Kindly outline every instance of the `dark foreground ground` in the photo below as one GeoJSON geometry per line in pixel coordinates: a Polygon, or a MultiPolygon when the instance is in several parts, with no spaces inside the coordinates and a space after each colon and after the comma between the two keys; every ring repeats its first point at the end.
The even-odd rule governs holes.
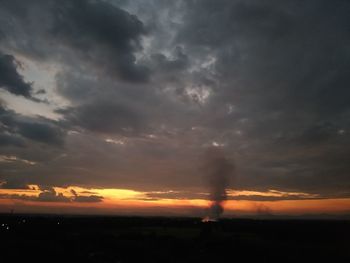
{"type": "Polygon", "coordinates": [[[0,215],[0,262],[140,262],[249,262],[253,260],[259,262],[350,262],[350,221],[280,220],[245,220],[241,219],[225,220],[215,223],[201,223],[199,219],[123,217],[88,217],[8,215],[0,215]]]}

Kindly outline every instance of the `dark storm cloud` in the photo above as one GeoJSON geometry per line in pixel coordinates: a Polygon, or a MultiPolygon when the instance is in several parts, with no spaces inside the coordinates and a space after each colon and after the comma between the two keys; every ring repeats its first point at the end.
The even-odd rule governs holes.
{"type": "Polygon", "coordinates": [[[68,74],[62,74],[57,77],[57,83],[59,83],[58,92],[67,98],[72,102],[73,106],[56,110],[57,112],[64,115],[67,125],[80,129],[85,129],[93,132],[105,134],[128,134],[133,135],[147,131],[147,126],[146,119],[150,116],[142,106],[147,103],[147,90],[143,87],[131,87],[124,84],[118,85],[109,80],[104,79],[98,80],[85,79],[77,75],[66,73],[68,74]],[[144,99],[141,103],[137,101],[137,96],[144,96],[144,99]]]}
{"type": "Polygon", "coordinates": [[[24,140],[20,137],[12,134],[2,133],[0,135],[0,146],[14,146],[21,147],[25,145],[24,142],[24,140]]]}
{"type": "Polygon", "coordinates": [[[350,95],[346,88],[348,81],[347,67],[349,63],[347,18],[346,14],[349,9],[349,3],[338,0],[336,4],[325,1],[310,1],[298,4],[293,1],[282,3],[275,1],[271,1],[263,3],[258,1],[218,1],[214,3],[210,1],[191,1],[188,6],[189,10],[184,24],[184,28],[179,35],[179,41],[187,43],[194,48],[203,47],[202,52],[209,52],[217,56],[216,69],[229,84],[225,87],[220,87],[219,94],[226,96],[226,100],[232,100],[237,92],[237,99],[232,103],[239,103],[238,110],[249,111],[244,113],[256,113],[252,110],[260,111],[264,114],[271,114],[276,111],[288,114],[288,118],[294,117],[290,111],[304,111],[305,115],[316,114],[320,117],[327,117],[331,114],[342,112],[348,108],[345,97],[350,95]]]}
{"type": "Polygon", "coordinates": [[[140,128],[144,121],[143,120],[140,113],[134,111],[127,105],[119,105],[113,101],[107,100],[103,100],[99,101],[95,101],[89,104],[70,109],[66,109],[66,116],[67,120],[73,124],[87,129],[92,131],[106,133],[133,134],[138,132],[140,128]]]}
{"type": "Polygon", "coordinates": [[[60,128],[56,126],[47,123],[33,122],[21,121],[17,123],[17,132],[26,138],[37,141],[49,144],[61,145],[63,144],[63,140],[64,134],[60,128]]]}
{"type": "Polygon", "coordinates": [[[135,16],[105,1],[86,1],[82,0],[66,1],[44,1],[39,0],[31,2],[7,1],[1,2],[3,19],[2,30],[4,37],[3,46],[8,49],[12,49],[38,59],[69,61],[72,55],[87,64],[91,64],[99,70],[103,69],[107,74],[117,76],[127,81],[136,82],[143,82],[148,80],[150,72],[148,68],[138,64],[134,53],[141,50],[140,38],[147,33],[143,23],[135,16]],[[13,24],[8,23],[9,19],[14,20],[13,24]]]}
{"type": "MultiPolygon", "coordinates": [[[[183,122],[183,115],[191,112],[176,101],[173,101],[164,94],[157,83],[152,84],[135,84],[117,82],[112,78],[98,76],[94,78],[84,75],[84,72],[76,70],[74,73],[66,71],[56,76],[58,85],[57,92],[72,102],[72,106],[65,108],[58,109],[57,112],[63,115],[68,124],[77,128],[82,128],[96,133],[135,136],[140,136],[153,133],[159,133],[162,125],[167,125],[171,115],[173,125],[178,122],[183,122]]],[[[152,61],[152,68],[156,67],[152,61]]]]}
{"type": "Polygon", "coordinates": [[[215,88],[215,95],[210,102],[213,109],[230,102],[234,107],[232,114],[205,122],[209,127],[216,128],[218,134],[231,129],[238,129],[241,135],[239,141],[234,141],[231,136],[227,140],[238,152],[240,176],[239,184],[243,187],[276,186],[282,188],[330,191],[349,186],[348,167],[345,163],[327,160],[341,158],[347,151],[349,121],[348,117],[350,108],[347,102],[350,94],[346,88],[350,82],[348,71],[350,65],[349,48],[349,34],[348,30],[350,5],[345,1],[311,1],[300,3],[293,1],[282,2],[274,1],[265,2],[255,1],[188,1],[183,23],[177,39],[191,53],[201,57],[210,54],[216,58],[215,67],[215,76],[220,82],[215,88]],[[280,160],[283,165],[267,168],[261,164],[266,160],[280,160]]]}
{"type": "Polygon", "coordinates": [[[17,69],[19,66],[19,64],[13,56],[8,54],[4,54],[0,52],[0,87],[16,95],[21,95],[28,98],[31,96],[31,91],[32,89],[31,84],[24,81],[22,76],[18,73],[17,69]]]}
{"type": "MultiPolygon", "coordinates": [[[[350,186],[348,161],[350,137],[349,75],[350,61],[349,13],[350,5],[347,1],[226,1],[156,1],[0,1],[0,46],[4,53],[42,63],[54,64],[59,71],[53,80],[55,84],[54,92],[68,100],[68,105],[54,105],[62,119],[58,122],[35,117],[25,117],[6,109],[0,111],[1,128],[0,145],[6,145],[6,152],[29,160],[38,158],[40,165],[25,168],[16,163],[16,169],[8,168],[2,177],[5,181],[15,174],[22,182],[52,185],[85,185],[123,187],[135,189],[203,187],[196,161],[205,147],[215,144],[225,148],[229,159],[234,159],[237,172],[236,189],[305,191],[323,196],[347,196],[350,186]],[[65,139],[65,148],[51,147],[63,144],[65,139]],[[31,150],[26,147],[12,147],[30,144],[31,150]]],[[[25,84],[31,85],[17,73],[17,79],[25,84]]],[[[17,70],[13,59],[11,68],[17,70]]],[[[264,197],[236,197],[259,199],[264,197]]]]}
{"type": "Polygon", "coordinates": [[[35,141],[58,146],[63,145],[64,141],[65,132],[59,125],[53,121],[42,118],[33,118],[22,116],[18,114],[13,111],[8,109],[1,105],[0,106],[0,142],[2,145],[6,145],[23,146],[24,142],[23,138],[24,139],[29,139],[35,141]]]}
{"type": "Polygon", "coordinates": [[[100,66],[109,67],[110,65],[109,73],[112,74],[119,72],[121,77],[130,81],[145,81],[148,77],[148,69],[136,64],[136,59],[133,53],[140,48],[139,38],[146,33],[145,29],[142,22],[137,17],[106,2],[100,1],[59,1],[55,2],[53,12],[54,20],[52,32],[55,39],[84,52],[82,56],[95,56],[90,58],[98,62],[100,66]]]}
{"type": "Polygon", "coordinates": [[[175,52],[174,57],[175,58],[169,59],[164,55],[165,54],[159,53],[152,54],[152,59],[154,63],[154,65],[158,70],[162,71],[167,74],[173,74],[178,72],[179,71],[184,70],[188,67],[189,63],[188,57],[180,46],[176,46],[174,54],[175,52]]]}

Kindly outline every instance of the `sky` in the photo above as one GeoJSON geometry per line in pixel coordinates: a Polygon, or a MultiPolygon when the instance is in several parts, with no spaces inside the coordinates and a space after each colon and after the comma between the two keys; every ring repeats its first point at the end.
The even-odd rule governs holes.
{"type": "Polygon", "coordinates": [[[126,215],[204,216],[210,205],[212,180],[208,173],[206,153],[215,149],[233,168],[225,182],[225,216],[268,215],[337,215],[350,214],[350,15],[350,2],[344,0],[270,1],[250,0],[148,0],[70,0],[0,0],[0,212],[107,214],[126,215]]]}

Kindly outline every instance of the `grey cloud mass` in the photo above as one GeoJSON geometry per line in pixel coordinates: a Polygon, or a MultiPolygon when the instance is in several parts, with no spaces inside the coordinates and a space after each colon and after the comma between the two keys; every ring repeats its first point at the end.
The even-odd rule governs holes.
{"type": "Polygon", "coordinates": [[[147,80],[148,76],[148,72],[147,68],[136,64],[135,51],[141,48],[139,41],[141,36],[146,33],[143,23],[135,16],[106,2],[100,1],[62,1],[53,3],[53,27],[51,32],[55,40],[71,47],[82,53],[80,55],[97,63],[99,67],[106,67],[110,74],[115,74],[119,72],[121,78],[126,80],[138,82],[147,80]]]}
{"type": "Polygon", "coordinates": [[[0,131],[3,139],[3,145],[13,145],[17,146],[22,145],[22,140],[27,139],[44,143],[58,146],[63,144],[63,139],[65,135],[65,131],[59,126],[59,124],[41,117],[36,118],[28,117],[18,114],[13,111],[8,109],[0,104],[0,123],[1,127],[0,131]]]}
{"type": "MultiPolygon", "coordinates": [[[[260,1],[256,0],[146,1],[84,1],[80,0],[68,1],[4,1],[0,2],[0,88],[5,89],[13,95],[30,99],[33,90],[43,90],[40,95],[45,97],[50,91],[58,102],[47,101],[60,117],[56,120],[16,113],[16,106],[5,100],[0,109],[0,154],[17,156],[38,163],[30,166],[17,163],[0,163],[0,179],[9,185],[27,185],[112,187],[155,191],[165,189],[189,191],[205,189],[205,183],[198,169],[200,158],[207,146],[223,147],[227,159],[235,162],[236,178],[229,188],[265,191],[271,189],[317,194],[321,197],[345,197],[349,195],[350,183],[350,167],[348,157],[350,153],[350,90],[350,31],[350,3],[346,1],[260,1]],[[31,82],[26,77],[34,74],[25,68],[19,74],[18,65],[31,61],[41,66],[44,72],[31,82]],[[40,78],[47,77],[47,68],[55,68],[49,87],[39,87],[40,78]]],[[[76,201],[98,201],[98,197],[79,197],[76,201]]],[[[53,195],[50,191],[42,194],[48,198],[53,195]]],[[[263,197],[248,197],[257,200],[263,197]]]]}
{"type": "Polygon", "coordinates": [[[0,51],[0,88],[6,89],[8,91],[16,95],[21,95],[25,97],[30,97],[31,89],[31,84],[24,81],[22,76],[18,73],[17,68],[20,66],[13,56],[8,54],[2,54],[0,51]]]}

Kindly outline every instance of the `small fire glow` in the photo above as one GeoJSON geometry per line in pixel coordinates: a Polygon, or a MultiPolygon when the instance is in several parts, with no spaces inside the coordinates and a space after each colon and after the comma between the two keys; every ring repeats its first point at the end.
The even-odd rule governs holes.
{"type": "Polygon", "coordinates": [[[217,219],[209,218],[211,217],[207,216],[201,220],[201,222],[206,223],[213,222],[217,222],[217,219]]]}

